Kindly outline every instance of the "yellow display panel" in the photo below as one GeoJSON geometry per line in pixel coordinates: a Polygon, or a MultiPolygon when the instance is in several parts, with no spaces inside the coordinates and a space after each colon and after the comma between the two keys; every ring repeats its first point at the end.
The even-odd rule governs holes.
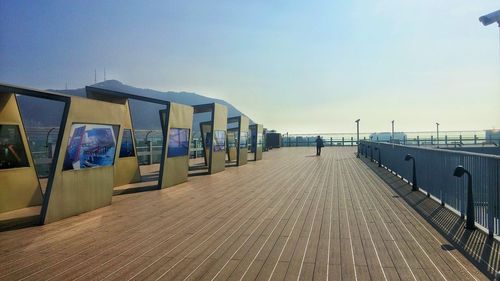
{"type": "Polygon", "coordinates": [[[141,178],[134,136],[133,132],[132,123],[129,105],[128,100],[125,104],[127,113],[126,112],[127,117],[122,123],[123,126],[120,129],[120,136],[122,136],[118,149],[123,149],[121,148],[127,144],[125,143],[131,142],[130,146],[131,152],[132,152],[130,156],[124,155],[120,153],[118,158],[116,159],[114,169],[114,187],[120,186],[132,183],[136,183],[141,181],[141,178]],[[125,138],[126,134],[124,133],[130,134],[130,138],[125,138]]]}
{"type": "Polygon", "coordinates": [[[186,105],[170,103],[169,117],[161,121],[167,123],[162,127],[166,129],[166,146],[163,162],[163,171],[161,171],[160,187],[163,188],[169,187],[187,181],[189,169],[189,144],[191,143],[192,133],[193,111],[193,107],[186,105]],[[185,148],[184,142],[185,142],[184,136],[188,131],[187,142],[187,153],[179,153],[174,150],[172,146],[181,144],[185,148]],[[180,140],[173,140],[174,137],[180,140]],[[169,145],[171,146],[169,150],[169,145]]]}
{"type": "Polygon", "coordinates": [[[238,134],[238,132],[232,131],[228,131],[227,134],[227,149],[228,161],[230,162],[237,161],[237,145],[236,138],[238,134]]]}
{"type": "Polygon", "coordinates": [[[219,104],[214,104],[213,113],[213,122],[212,143],[212,147],[210,160],[209,173],[212,174],[217,173],[225,170],[225,162],[226,154],[225,143],[227,127],[227,107],[219,104]],[[224,139],[224,147],[222,148],[217,145],[222,145],[221,141],[222,135],[222,131],[224,133],[223,137],[224,139]]]}
{"type": "Polygon", "coordinates": [[[61,148],[57,159],[52,185],[47,190],[48,197],[42,209],[42,223],[48,223],[96,209],[110,204],[113,192],[115,164],[120,151],[117,147],[121,142],[122,135],[118,133],[117,139],[114,131],[110,131],[107,127],[117,128],[120,133],[124,127],[124,121],[129,118],[128,110],[126,105],[77,97],[71,97],[70,105],[62,138],[61,148]],[[115,147],[114,152],[110,145],[106,146],[101,144],[96,145],[96,151],[92,152],[88,146],[85,152],[87,159],[81,159],[77,162],[68,161],[67,153],[71,133],[72,137],[69,156],[73,153],[73,142],[78,139],[75,135],[80,133],[91,143],[92,138],[98,139],[94,132],[106,132],[108,142],[112,137],[116,138],[115,147]],[[98,156],[106,161],[106,165],[100,166],[87,163],[89,159],[94,159],[98,156]],[[95,126],[90,136],[90,131],[81,132],[95,126]],[[85,163],[94,167],[81,168],[85,163]],[[109,155],[112,150],[114,155],[109,155]]]}
{"type": "Polygon", "coordinates": [[[6,212],[42,204],[42,194],[25,132],[15,95],[13,94],[2,94],[0,97],[0,128],[1,132],[0,147],[1,151],[0,162],[0,213],[6,212]]]}
{"type": "Polygon", "coordinates": [[[261,124],[257,124],[257,144],[255,152],[255,160],[262,160],[263,150],[263,125],[261,124]]]}
{"type": "Polygon", "coordinates": [[[238,146],[237,165],[239,166],[247,164],[248,159],[248,151],[249,129],[249,118],[243,115],[240,118],[240,129],[239,133],[240,135],[238,139],[238,146]]]}

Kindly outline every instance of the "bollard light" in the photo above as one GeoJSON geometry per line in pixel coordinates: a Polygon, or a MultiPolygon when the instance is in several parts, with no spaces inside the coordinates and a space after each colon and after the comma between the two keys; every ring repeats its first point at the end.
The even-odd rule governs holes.
{"type": "Polygon", "coordinates": [[[466,220],[466,224],[465,228],[471,230],[475,230],[476,228],[474,220],[475,218],[475,212],[473,202],[472,181],[472,177],[470,173],[462,166],[460,165],[455,168],[453,175],[456,177],[460,178],[465,174],[467,174],[468,178],[467,191],[467,208],[466,212],[467,216],[466,220]]]}
{"type": "Polygon", "coordinates": [[[404,159],[405,161],[409,161],[412,160],[413,164],[412,170],[413,174],[412,187],[412,191],[416,191],[420,190],[418,188],[416,174],[416,166],[415,159],[411,154],[407,154],[404,159]]]}

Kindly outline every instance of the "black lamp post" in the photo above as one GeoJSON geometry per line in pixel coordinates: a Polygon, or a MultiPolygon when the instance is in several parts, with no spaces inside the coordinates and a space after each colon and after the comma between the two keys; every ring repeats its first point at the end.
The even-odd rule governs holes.
{"type": "Polygon", "coordinates": [[[392,139],[391,143],[394,143],[394,124],[395,120],[393,120],[391,121],[392,125],[392,128],[391,141],[392,139]]]}
{"type": "Polygon", "coordinates": [[[475,230],[476,228],[474,220],[475,218],[475,214],[473,201],[472,182],[472,177],[470,173],[462,166],[460,165],[455,168],[453,175],[460,178],[461,177],[465,174],[467,174],[468,178],[467,191],[467,208],[466,212],[467,216],[466,220],[466,224],[465,228],[471,230],[475,230]]]}
{"type": "Polygon", "coordinates": [[[440,125],[437,121],[436,123],[436,127],[437,137],[437,141],[436,139],[437,143],[437,147],[439,148],[439,125],[440,125]]]}
{"type": "Polygon", "coordinates": [[[412,160],[413,164],[413,174],[412,187],[412,191],[416,191],[420,190],[418,188],[416,174],[416,168],[415,159],[411,154],[407,154],[404,159],[406,161],[412,160]]]}
{"type": "Polygon", "coordinates": [[[359,125],[360,119],[358,119],[354,122],[357,123],[357,143],[358,149],[357,154],[357,158],[359,158],[359,125]]]}
{"type": "Polygon", "coordinates": [[[381,167],[381,151],[379,147],[378,147],[373,148],[377,151],[378,151],[378,167],[381,167]]]}

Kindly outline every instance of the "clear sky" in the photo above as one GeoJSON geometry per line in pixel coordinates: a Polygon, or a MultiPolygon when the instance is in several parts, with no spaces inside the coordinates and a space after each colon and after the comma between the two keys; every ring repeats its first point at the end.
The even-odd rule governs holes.
{"type": "Polygon", "coordinates": [[[441,130],[459,130],[500,128],[500,84],[499,31],[495,24],[484,28],[478,20],[479,16],[500,9],[500,2],[490,0],[445,0],[261,1],[123,1],[0,0],[0,81],[40,88],[76,88],[94,83],[94,69],[98,69],[98,80],[102,80],[105,66],[108,79],[116,79],[133,86],[160,90],[189,91],[226,100],[266,127],[292,133],[351,132],[355,130],[354,119],[361,118],[361,131],[390,131],[391,120],[396,119],[396,131],[434,130],[436,122],[441,122],[441,130]]]}

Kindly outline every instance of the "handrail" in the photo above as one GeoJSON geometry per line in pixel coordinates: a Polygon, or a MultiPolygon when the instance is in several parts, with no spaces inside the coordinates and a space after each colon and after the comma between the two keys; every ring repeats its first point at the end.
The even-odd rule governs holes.
{"type": "Polygon", "coordinates": [[[366,157],[369,153],[368,148],[377,148],[380,154],[373,159],[381,166],[389,170],[412,184],[418,177],[418,187],[425,191],[427,196],[436,198],[442,205],[455,210],[465,217],[467,205],[467,185],[464,178],[458,178],[453,176],[454,171],[457,166],[462,166],[469,171],[472,177],[472,185],[474,201],[474,219],[476,223],[487,229],[490,235],[500,235],[500,156],[462,151],[423,147],[408,146],[383,142],[360,141],[358,151],[366,157]],[[408,154],[415,159],[415,172],[412,171],[412,165],[404,159],[409,159],[408,154]]]}

